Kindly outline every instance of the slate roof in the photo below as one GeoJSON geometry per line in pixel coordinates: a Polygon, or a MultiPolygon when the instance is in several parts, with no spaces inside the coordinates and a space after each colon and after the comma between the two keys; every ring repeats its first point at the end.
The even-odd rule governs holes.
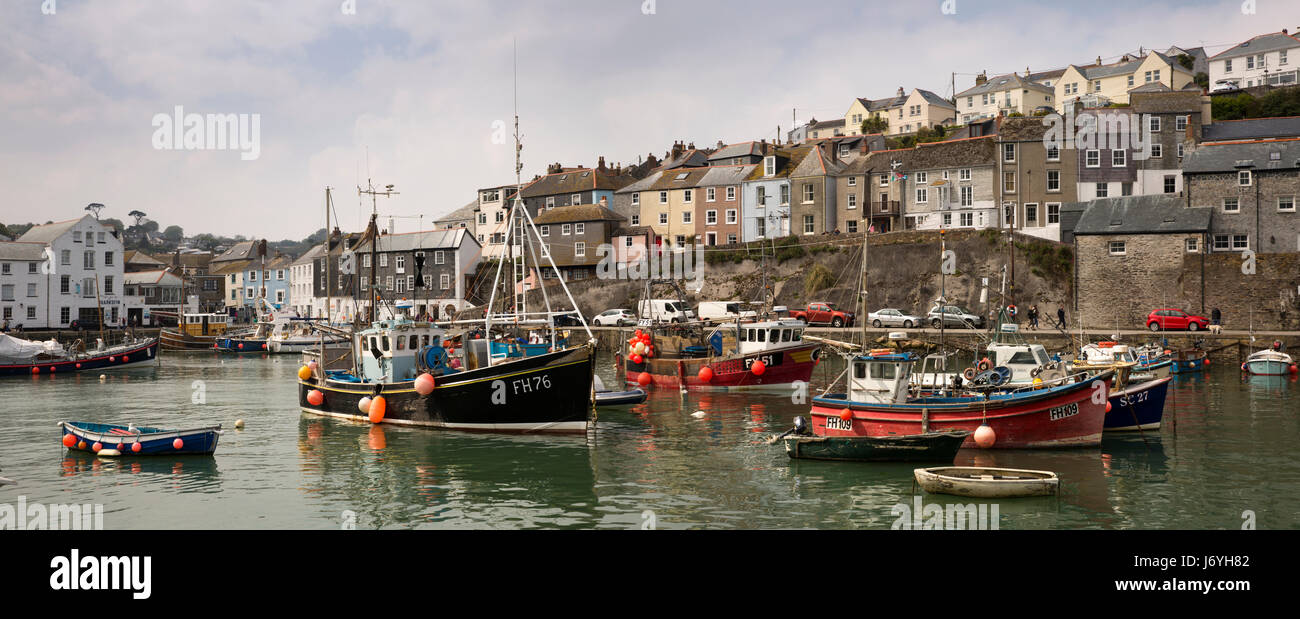
{"type": "Polygon", "coordinates": [[[956,110],[955,105],[942,97],[930,91],[922,89],[916,89],[928,103],[956,110]]]}
{"type": "Polygon", "coordinates": [[[839,128],[844,128],[846,121],[842,118],[833,120],[821,121],[813,124],[808,130],[815,130],[839,128]]]}
{"type": "Polygon", "coordinates": [[[653,191],[661,191],[696,187],[701,179],[708,173],[709,168],[684,168],[665,171],[649,189],[653,191]]]}
{"type": "Polygon", "coordinates": [[[1226,172],[1232,172],[1240,169],[1261,170],[1277,170],[1300,169],[1300,140],[1291,139],[1287,140],[1257,141],[1239,143],[1203,144],[1184,158],[1183,168],[1184,174],[1226,172]]]}
{"type": "Polygon", "coordinates": [[[132,264],[143,265],[160,266],[168,264],[146,253],[134,250],[129,250],[124,252],[123,261],[124,264],[132,264]]]}
{"type": "MultiPolygon", "coordinates": [[[[49,243],[59,238],[85,219],[89,218],[94,221],[93,217],[87,215],[75,219],[34,226],[16,240],[26,242],[49,243]]],[[[107,232],[112,229],[100,223],[99,225],[107,232]]]]}
{"type": "Polygon", "coordinates": [[[755,181],[774,180],[788,177],[791,173],[816,147],[809,145],[800,145],[792,148],[780,149],[775,153],[777,168],[774,174],[770,178],[764,175],[765,168],[763,164],[758,164],[744,180],[749,181],[755,181]]]}
{"type": "Polygon", "coordinates": [[[660,171],[652,173],[646,177],[636,181],[616,191],[615,194],[631,193],[649,190],[654,184],[658,182],[661,177],[666,172],[660,171]]]}
{"type": "Polygon", "coordinates": [[[0,259],[19,261],[41,261],[45,260],[45,242],[28,242],[18,241],[16,242],[0,242],[0,259]]]}
{"type": "Polygon", "coordinates": [[[828,175],[837,175],[844,169],[845,164],[837,161],[827,152],[827,148],[819,147],[813,149],[791,172],[789,176],[798,178],[828,175]]]}
{"type": "Polygon", "coordinates": [[[707,154],[697,149],[688,149],[676,157],[662,163],[656,170],[670,170],[682,167],[700,167],[706,165],[708,160],[707,154]]]}
{"type": "Polygon", "coordinates": [[[1163,234],[1205,232],[1209,230],[1213,207],[1185,207],[1182,198],[1176,195],[1153,194],[1147,195],[1092,200],[1073,230],[1073,235],[1163,234]]]}
{"type": "Polygon", "coordinates": [[[610,221],[621,222],[626,221],[625,217],[621,216],[607,208],[592,204],[583,204],[558,207],[551,209],[544,210],[532,219],[536,225],[576,222],[610,221]]]}
{"type": "Polygon", "coordinates": [[[1140,95],[1130,99],[1130,109],[1135,113],[1141,114],[1148,113],[1192,113],[1201,111],[1201,89],[1172,91],[1166,88],[1164,92],[1143,92],[1136,88],[1128,92],[1140,95]]]}
{"type": "Polygon", "coordinates": [[[1203,141],[1251,140],[1285,138],[1295,138],[1300,137],[1300,115],[1290,117],[1281,117],[1226,121],[1216,121],[1212,124],[1203,125],[1202,130],[1203,141]]]}
{"type": "MultiPolygon", "coordinates": [[[[458,249],[463,243],[472,242],[478,246],[477,241],[467,228],[448,229],[384,235],[379,236],[376,252],[390,252],[441,249],[458,249]]],[[[358,253],[365,253],[370,251],[370,241],[366,240],[352,249],[358,253]]]]}
{"type": "Polygon", "coordinates": [[[700,179],[697,186],[703,187],[729,185],[733,185],[741,182],[760,164],[746,164],[742,165],[714,166],[706,169],[708,171],[700,179]]]}
{"type": "Polygon", "coordinates": [[[881,151],[881,156],[890,153],[900,153],[892,158],[902,161],[904,170],[922,170],[974,166],[994,165],[996,161],[996,143],[991,135],[982,137],[920,144],[912,149],[893,151],[881,151]]]}
{"type": "Polygon", "coordinates": [[[1300,47],[1300,40],[1291,35],[1278,32],[1259,35],[1210,57],[1210,60],[1222,60],[1256,54],[1300,47]]]}
{"type": "Polygon", "coordinates": [[[435,225],[466,220],[471,221],[474,219],[474,212],[478,209],[479,203],[477,198],[466,205],[449,213],[433,221],[435,225]]]}
{"type": "Polygon", "coordinates": [[[707,158],[710,161],[747,156],[763,156],[762,145],[756,141],[740,143],[729,145],[719,149],[707,158]]]}
{"type": "MultiPolygon", "coordinates": [[[[1093,65],[1072,65],[1087,79],[1091,80],[1120,75],[1125,75],[1135,72],[1145,61],[1147,57],[1140,57],[1134,59],[1101,66],[1093,65]]],[[[1173,70],[1191,74],[1191,72],[1175,60],[1159,52],[1149,52],[1171,66],[1173,70]]]]}
{"type": "Polygon", "coordinates": [[[211,262],[225,262],[237,260],[245,260],[256,256],[256,241],[241,241],[236,244],[221,254],[213,258],[211,262]]]}
{"type": "Polygon", "coordinates": [[[1048,117],[1009,117],[1002,119],[1002,125],[996,129],[1002,141],[1007,142],[1038,141],[1043,139],[1050,126],[1043,123],[1048,117]]]}
{"type": "Polygon", "coordinates": [[[315,259],[323,257],[325,253],[325,243],[323,242],[312,247],[301,256],[294,260],[290,266],[298,266],[313,263],[315,259]]]}
{"type": "Polygon", "coordinates": [[[1062,77],[1067,68],[1061,68],[1047,71],[1037,72],[1029,72],[1026,77],[1031,81],[1038,82],[1051,79],[1052,80],[1062,77]]]}
{"type": "Polygon", "coordinates": [[[983,84],[978,85],[957,94],[956,98],[966,97],[1017,89],[1025,89],[1041,91],[1049,94],[1054,92],[1053,88],[1029,80],[1013,73],[990,78],[983,84]]]}
{"type": "Polygon", "coordinates": [[[151,285],[170,286],[177,287],[181,286],[181,278],[165,270],[158,270],[156,271],[128,272],[123,274],[123,282],[128,285],[151,285]]]}
{"type": "Polygon", "coordinates": [[[608,174],[592,168],[579,168],[545,175],[526,185],[521,192],[522,197],[528,198],[568,194],[594,190],[617,190],[635,180],[629,176],[608,174]]]}

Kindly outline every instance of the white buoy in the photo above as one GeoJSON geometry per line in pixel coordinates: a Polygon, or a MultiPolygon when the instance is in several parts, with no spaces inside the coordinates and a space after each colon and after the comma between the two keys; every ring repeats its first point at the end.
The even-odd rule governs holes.
{"type": "Polygon", "coordinates": [[[102,381],[106,381],[107,378],[105,374],[101,374],[99,377],[99,380],[102,381]]]}
{"type": "Polygon", "coordinates": [[[243,419],[237,419],[235,422],[234,427],[237,429],[243,429],[245,424],[243,419]]]}
{"type": "Polygon", "coordinates": [[[706,412],[702,410],[697,410],[696,412],[692,413],[692,417],[698,418],[702,418],[708,415],[707,414],[706,412]]]}
{"type": "Polygon", "coordinates": [[[116,457],[122,455],[119,451],[115,449],[104,448],[95,454],[99,457],[116,457]]]}

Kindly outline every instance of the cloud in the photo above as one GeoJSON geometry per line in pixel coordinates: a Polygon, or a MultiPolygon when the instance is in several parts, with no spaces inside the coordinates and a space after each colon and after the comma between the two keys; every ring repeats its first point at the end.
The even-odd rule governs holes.
{"type": "Polygon", "coordinates": [[[518,80],[525,181],[557,161],[566,165],[629,162],[653,152],[660,157],[676,138],[706,144],[775,137],[793,121],[841,116],[854,96],[881,97],[920,86],[944,95],[970,87],[974,74],[1054,68],[1152,47],[1228,44],[1283,27],[1281,9],[1260,3],[1257,15],[1242,15],[1236,2],[1184,2],[1163,7],[1104,1],[1081,6],[956,0],[957,14],[942,15],[939,1],[906,4],[850,1],[809,4],[721,0],[710,2],[657,0],[655,15],[643,15],[641,0],[558,0],[452,3],[356,1],[356,15],[343,15],[339,1],[201,0],[84,2],[61,0],[56,15],[41,15],[38,2],[7,2],[0,27],[0,161],[0,222],[76,217],[87,202],[107,203],[106,218],[139,208],[164,225],[179,224],[188,231],[298,239],[323,225],[323,189],[332,185],[344,227],[356,228],[364,216],[355,189],[369,174],[377,185],[395,184],[401,195],[379,203],[380,213],[397,216],[397,230],[411,230],[471,201],[476,189],[513,181],[512,145],[491,143],[494,122],[513,128],[513,45],[518,42],[518,80]],[[260,114],[261,157],[247,162],[231,151],[158,151],[150,145],[152,117],[180,105],[195,113],[260,114]]]}

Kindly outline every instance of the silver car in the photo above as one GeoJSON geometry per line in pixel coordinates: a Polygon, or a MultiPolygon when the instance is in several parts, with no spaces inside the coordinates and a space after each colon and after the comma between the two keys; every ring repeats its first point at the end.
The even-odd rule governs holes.
{"type": "Polygon", "coordinates": [[[898,309],[887,308],[870,313],[868,316],[869,323],[875,328],[899,326],[905,328],[911,328],[923,324],[924,320],[920,317],[906,313],[898,309]]]}
{"type": "Polygon", "coordinates": [[[637,323],[637,319],[633,313],[627,309],[612,309],[602,313],[593,318],[592,323],[599,326],[618,326],[633,325],[637,323]]]}

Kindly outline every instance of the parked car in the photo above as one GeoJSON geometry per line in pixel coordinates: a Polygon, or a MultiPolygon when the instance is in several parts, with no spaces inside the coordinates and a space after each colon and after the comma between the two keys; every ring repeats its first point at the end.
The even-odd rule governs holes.
{"type": "Polygon", "coordinates": [[[1236,91],[1240,89],[1238,84],[1234,81],[1225,79],[1221,79],[1216,82],[1214,86],[1210,90],[1211,93],[1220,93],[1236,91]]]}
{"type": "Polygon", "coordinates": [[[829,325],[836,327],[854,326],[854,313],[840,310],[834,304],[816,302],[808,304],[804,310],[794,310],[790,312],[790,317],[804,322],[809,325],[829,325]]]}
{"type": "Polygon", "coordinates": [[[610,309],[594,317],[592,321],[594,325],[601,326],[617,326],[634,325],[638,321],[635,315],[631,310],[625,309],[610,309]]]}
{"type": "Polygon", "coordinates": [[[649,319],[656,322],[665,322],[680,323],[695,320],[695,314],[683,301],[661,299],[643,300],[638,303],[638,314],[641,319],[649,319]]]}
{"type": "Polygon", "coordinates": [[[697,310],[697,315],[700,320],[712,324],[723,322],[734,321],[738,319],[756,319],[757,313],[753,310],[745,309],[746,304],[738,302],[701,302],[697,310]]]}
{"type": "Polygon", "coordinates": [[[576,314],[558,314],[553,316],[552,320],[554,326],[558,327],[567,326],[581,326],[582,322],[576,314]]]}
{"type": "Polygon", "coordinates": [[[942,308],[936,306],[928,312],[926,319],[933,328],[951,327],[985,328],[985,318],[975,314],[959,306],[949,305],[942,308]]]}
{"type": "Polygon", "coordinates": [[[1152,331],[1169,330],[1184,330],[1195,331],[1207,328],[1209,321],[1206,317],[1189,314],[1181,310],[1168,308],[1155,310],[1149,313],[1146,320],[1147,328],[1152,331]]]}
{"type": "Polygon", "coordinates": [[[922,318],[902,311],[897,309],[883,309],[868,314],[868,319],[871,325],[876,328],[880,328],[888,326],[900,326],[906,328],[911,328],[925,323],[922,318]]]}
{"type": "MultiPolygon", "coordinates": [[[[75,330],[98,330],[101,326],[99,317],[93,317],[89,318],[78,318],[71,321],[68,328],[75,330]]],[[[110,329],[118,327],[110,321],[105,324],[103,328],[110,329]]]]}

